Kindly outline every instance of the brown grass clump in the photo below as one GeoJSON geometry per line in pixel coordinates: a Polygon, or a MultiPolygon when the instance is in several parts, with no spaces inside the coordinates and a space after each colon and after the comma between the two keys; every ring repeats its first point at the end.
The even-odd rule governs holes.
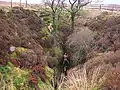
{"type": "Polygon", "coordinates": [[[105,85],[103,85],[111,89],[112,90],[120,90],[120,67],[116,67],[116,68],[111,69],[111,71],[110,71],[106,74],[107,76],[106,75],[107,78],[105,82],[105,85]]]}
{"type": "Polygon", "coordinates": [[[120,65],[119,67],[120,63],[120,50],[118,50],[115,52],[111,51],[107,53],[102,53],[95,57],[87,61],[83,66],[84,67],[79,67],[79,66],[75,68],[68,71],[68,75],[66,81],[63,80],[63,81],[59,87],[59,90],[63,90],[63,87],[66,90],[119,90],[120,88],[120,65]]]}
{"type": "Polygon", "coordinates": [[[71,72],[69,72],[68,80],[67,81],[62,83],[59,87],[59,90],[95,90],[93,89],[97,90],[100,89],[102,85],[103,85],[106,78],[104,77],[104,73],[102,76],[101,71],[103,68],[104,70],[104,64],[103,66],[99,66],[95,68],[91,74],[91,78],[89,77],[85,66],[84,67],[82,70],[77,71],[73,72],[71,69],[71,72]]]}

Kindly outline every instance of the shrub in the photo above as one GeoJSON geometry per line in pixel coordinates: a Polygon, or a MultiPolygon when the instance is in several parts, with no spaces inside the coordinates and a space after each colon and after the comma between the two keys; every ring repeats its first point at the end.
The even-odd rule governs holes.
{"type": "Polygon", "coordinates": [[[92,47],[94,42],[94,35],[96,34],[87,28],[81,28],[81,30],[72,34],[68,37],[68,39],[66,43],[66,46],[68,49],[69,47],[72,52],[72,56],[71,57],[72,61],[72,65],[75,66],[79,64],[80,63],[84,63],[85,62],[85,58],[88,53],[91,52],[92,47]]]}
{"type": "Polygon", "coordinates": [[[52,48],[48,50],[49,55],[48,53],[47,57],[48,56],[47,60],[48,64],[51,68],[56,67],[61,61],[63,54],[63,52],[61,48],[59,47],[52,47],[52,48]]]}

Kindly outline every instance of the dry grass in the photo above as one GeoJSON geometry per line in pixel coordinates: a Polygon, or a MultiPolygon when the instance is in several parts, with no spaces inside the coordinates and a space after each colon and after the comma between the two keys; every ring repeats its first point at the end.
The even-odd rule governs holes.
{"type": "Polygon", "coordinates": [[[119,53],[120,55],[120,50],[115,51],[117,52],[111,52],[113,51],[106,53],[102,53],[99,55],[89,60],[84,64],[82,68],[77,67],[68,71],[68,75],[67,78],[63,78],[58,90],[107,90],[103,88],[105,88],[109,89],[110,88],[112,90],[120,90],[120,57],[119,53]]]}
{"type": "Polygon", "coordinates": [[[69,79],[66,81],[63,80],[63,81],[59,86],[58,90],[99,90],[104,83],[104,81],[107,79],[103,76],[106,76],[104,75],[105,74],[101,75],[101,70],[106,66],[99,66],[93,70],[93,72],[91,74],[91,79],[88,75],[88,73],[86,69],[86,66],[84,66],[83,69],[73,72],[75,71],[70,72],[72,73],[67,77],[69,79]]]}

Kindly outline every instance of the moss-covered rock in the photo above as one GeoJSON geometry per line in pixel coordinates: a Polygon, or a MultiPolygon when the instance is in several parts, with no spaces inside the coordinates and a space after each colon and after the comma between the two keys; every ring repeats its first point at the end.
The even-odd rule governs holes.
{"type": "Polygon", "coordinates": [[[29,49],[21,47],[17,47],[16,49],[16,53],[19,55],[23,53],[28,51],[29,49]]]}
{"type": "Polygon", "coordinates": [[[15,51],[14,52],[10,54],[10,58],[14,59],[19,58],[21,54],[28,51],[28,49],[21,47],[16,47],[15,51]]]}

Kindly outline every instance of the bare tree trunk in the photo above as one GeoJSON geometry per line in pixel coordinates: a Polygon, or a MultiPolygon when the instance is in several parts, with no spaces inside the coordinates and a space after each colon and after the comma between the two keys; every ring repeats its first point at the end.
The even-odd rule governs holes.
{"type": "Polygon", "coordinates": [[[60,13],[57,18],[57,29],[61,28],[60,27],[60,13]]]}
{"type": "Polygon", "coordinates": [[[12,0],[11,1],[11,9],[12,7],[12,0]]]}
{"type": "Polygon", "coordinates": [[[20,1],[20,8],[21,6],[21,0],[20,1]]]}
{"type": "Polygon", "coordinates": [[[26,9],[27,7],[27,0],[26,1],[26,9]]]}
{"type": "Polygon", "coordinates": [[[100,3],[100,11],[102,9],[102,5],[100,3]]]}
{"type": "Polygon", "coordinates": [[[75,20],[75,13],[71,12],[71,26],[72,32],[74,30],[75,20]]]}
{"type": "Polygon", "coordinates": [[[55,14],[56,13],[52,12],[52,17],[53,21],[52,19],[53,23],[53,30],[57,29],[56,28],[55,18],[55,14]]]}

